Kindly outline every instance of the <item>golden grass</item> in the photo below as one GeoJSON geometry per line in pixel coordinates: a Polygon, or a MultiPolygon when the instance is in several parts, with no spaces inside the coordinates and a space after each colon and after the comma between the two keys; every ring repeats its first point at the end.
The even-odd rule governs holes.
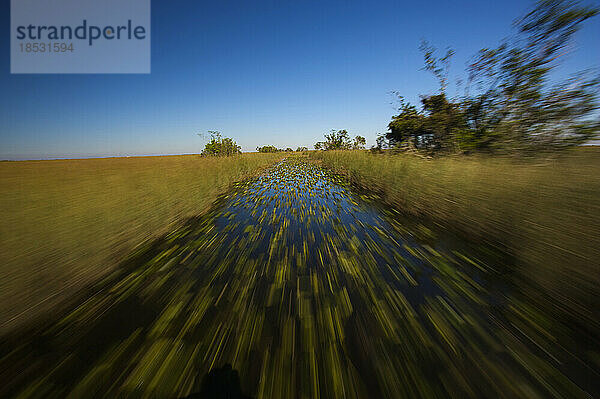
{"type": "Polygon", "coordinates": [[[280,158],[281,154],[245,154],[236,157],[224,158],[202,158],[198,156],[177,156],[43,161],[0,162],[0,185],[2,192],[0,199],[0,325],[0,332],[46,312],[87,285],[109,272],[139,243],[152,236],[165,232],[187,217],[200,214],[233,182],[244,178],[280,158]]]}
{"type": "Polygon", "coordinates": [[[409,214],[424,215],[447,227],[456,228],[473,236],[504,245],[514,254],[519,275],[539,289],[530,291],[527,295],[551,298],[558,310],[579,320],[594,320],[593,314],[600,283],[600,148],[587,147],[575,150],[552,160],[522,160],[476,157],[453,157],[427,160],[408,155],[374,155],[367,152],[314,152],[312,157],[320,160],[328,167],[349,177],[354,183],[379,193],[386,203],[409,214]]]}

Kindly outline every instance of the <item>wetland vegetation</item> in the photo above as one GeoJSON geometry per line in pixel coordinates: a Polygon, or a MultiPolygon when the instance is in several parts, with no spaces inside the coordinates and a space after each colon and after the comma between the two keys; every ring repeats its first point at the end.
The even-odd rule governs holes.
{"type": "Polygon", "coordinates": [[[558,336],[555,315],[540,307],[516,286],[515,257],[511,250],[484,242],[469,242],[431,222],[411,220],[383,204],[372,194],[352,189],[347,180],[300,156],[289,156],[258,177],[239,184],[217,201],[208,213],[159,238],[136,249],[121,266],[92,287],[77,305],[45,324],[7,336],[2,342],[0,368],[4,384],[1,393],[21,397],[79,397],[87,392],[100,392],[107,397],[183,397],[199,390],[205,373],[228,364],[238,371],[243,393],[257,398],[412,397],[505,397],[552,396],[585,397],[598,389],[585,352],[564,337],[588,339],[582,331],[567,330],[558,336]]]}
{"type": "Polygon", "coordinates": [[[451,98],[447,93],[452,48],[439,58],[430,43],[422,42],[426,69],[439,80],[439,92],[422,96],[420,110],[400,97],[398,112],[368,152],[365,138],[342,129],[330,130],[311,152],[305,147],[258,146],[255,154],[244,154],[235,140],[210,130],[202,155],[1,163],[0,243],[0,397],[24,398],[130,397],[135,398],[333,398],[552,397],[587,398],[600,396],[600,233],[600,149],[582,144],[598,137],[598,78],[584,75],[564,80],[553,74],[581,24],[599,13],[598,8],[567,0],[540,0],[514,25],[516,33],[495,47],[481,50],[468,65],[465,94],[451,98]]]}
{"type": "Polygon", "coordinates": [[[0,162],[0,185],[2,189],[0,200],[0,308],[0,333],[45,314],[89,284],[113,270],[129,252],[146,239],[168,232],[188,217],[197,215],[208,209],[216,197],[226,191],[231,184],[252,175],[281,157],[276,154],[244,154],[236,157],[220,157],[176,156],[9,162],[0,162]]]}

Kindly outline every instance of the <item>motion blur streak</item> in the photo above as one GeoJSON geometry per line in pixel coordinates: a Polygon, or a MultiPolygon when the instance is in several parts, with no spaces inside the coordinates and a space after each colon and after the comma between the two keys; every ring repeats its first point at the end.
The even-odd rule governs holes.
{"type": "Polygon", "coordinates": [[[457,237],[384,211],[367,195],[353,194],[341,179],[304,160],[287,158],[255,180],[237,186],[206,215],[136,251],[120,269],[103,280],[79,306],[43,328],[20,332],[2,343],[0,364],[1,394],[23,397],[89,397],[93,391],[100,396],[175,397],[198,391],[204,373],[228,363],[239,372],[242,391],[256,398],[538,397],[587,397],[598,391],[598,378],[577,353],[557,344],[547,328],[551,316],[525,301],[511,282],[512,258],[504,249],[461,242],[457,237]]]}

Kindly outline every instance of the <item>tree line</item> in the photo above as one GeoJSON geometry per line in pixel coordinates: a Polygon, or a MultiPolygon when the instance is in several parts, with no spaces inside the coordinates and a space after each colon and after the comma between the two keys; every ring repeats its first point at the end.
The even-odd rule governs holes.
{"type": "MultiPolygon", "coordinates": [[[[439,91],[432,95],[421,95],[419,108],[407,102],[401,93],[394,92],[399,101],[398,114],[392,117],[385,134],[380,134],[371,150],[420,151],[428,154],[473,153],[514,154],[533,154],[564,149],[582,144],[599,137],[600,123],[598,99],[600,79],[597,71],[582,71],[560,81],[553,73],[571,50],[573,37],[585,21],[600,13],[599,7],[586,6],[575,0],[539,0],[531,10],[513,24],[514,34],[495,47],[482,49],[471,60],[466,69],[466,79],[460,80],[459,88],[465,92],[450,98],[447,94],[450,64],[455,51],[449,47],[442,56],[438,56],[436,48],[424,40],[420,47],[424,55],[425,65],[423,69],[433,74],[439,83],[439,91]]],[[[333,129],[314,145],[315,150],[337,150],[364,149],[367,141],[361,136],[351,138],[347,130],[333,129]]],[[[206,145],[202,155],[232,155],[240,152],[240,148],[233,139],[221,137],[219,132],[210,131],[211,139],[206,145]]],[[[271,145],[256,147],[258,152],[292,152],[291,147],[284,150],[271,145]]],[[[307,147],[298,147],[296,151],[307,151],[307,147]]]]}
{"type": "Polygon", "coordinates": [[[598,14],[599,9],[568,0],[543,0],[537,2],[533,9],[514,23],[515,33],[496,47],[483,49],[468,63],[466,84],[463,95],[450,99],[447,95],[448,73],[453,50],[449,48],[443,56],[438,57],[435,48],[425,41],[421,46],[425,61],[425,69],[438,78],[439,94],[421,96],[420,109],[409,103],[398,93],[399,114],[394,116],[388,126],[389,130],[377,143],[380,148],[387,146],[399,149],[424,151],[430,153],[535,153],[558,150],[582,144],[597,137],[600,129],[598,114],[598,75],[588,71],[580,72],[560,82],[552,74],[570,50],[573,35],[580,29],[583,22],[598,14]]]}
{"type": "Polygon", "coordinates": [[[365,148],[366,140],[364,137],[358,135],[352,140],[347,130],[339,130],[334,129],[324,135],[325,140],[315,143],[315,150],[347,150],[352,149],[356,150],[365,148]]]}

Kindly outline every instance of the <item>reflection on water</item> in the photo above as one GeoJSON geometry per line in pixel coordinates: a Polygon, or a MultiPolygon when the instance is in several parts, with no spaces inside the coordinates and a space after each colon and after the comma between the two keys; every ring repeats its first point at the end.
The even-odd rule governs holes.
{"type": "Polygon", "coordinates": [[[180,229],[139,249],[119,270],[96,286],[84,302],[49,324],[4,339],[1,347],[0,378],[7,382],[0,393],[30,397],[89,397],[92,391],[100,396],[181,397],[201,390],[203,375],[228,363],[238,372],[243,392],[257,398],[520,397],[561,395],[585,397],[585,392],[566,375],[560,365],[568,356],[559,351],[550,353],[542,325],[534,334],[529,327],[541,318],[534,309],[508,303],[510,256],[498,250],[467,244],[424,225],[388,215],[366,196],[351,193],[342,183],[315,165],[292,159],[285,160],[254,181],[240,185],[220,201],[208,215],[192,220],[180,229]]]}

